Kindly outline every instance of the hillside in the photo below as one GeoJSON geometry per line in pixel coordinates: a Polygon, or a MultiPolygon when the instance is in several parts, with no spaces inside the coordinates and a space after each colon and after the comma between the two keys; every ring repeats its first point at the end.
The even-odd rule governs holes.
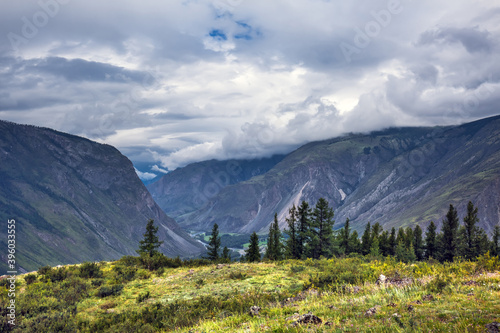
{"type": "Polygon", "coordinates": [[[420,224],[424,226],[432,219],[439,225],[450,203],[456,206],[460,216],[464,215],[466,203],[470,200],[479,207],[480,226],[489,233],[500,220],[500,116],[457,126],[424,128],[396,128],[367,134],[353,134],[330,140],[307,144],[291,153],[266,173],[224,188],[201,208],[182,221],[181,225],[188,230],[209,231],[214,222],[218,224],[222,232],[248,233],[254,231],[266,232],[275,212],[279,215],[281,226],[285,227],[284,220],[292,204],[297,204],[304,200],[314,205],[320,197],[326,198],[335,210],[336,227],[340,227],[347,217],[352,221],[352,226],[359,231],[369,222],[379,222],[386,228],[420,224]]]}
{"type": "MultiPolygon", "coordinates": [[[[132,163],[114,147],[52,130],[0,121],[0,220],[16,219],[17,262],[21,270],[32,270],[44,265],[76,263],[88,260],[106,260],[115,259],[127,254],[134,254],[145,228],[147,220],[151,218],[160,226],[159,235],[164,242],[161,251],[170,256],[187,256],[199,254],[204,248],[192,239],[169,217],[160,209],[135,173],[132,163]]],[[[6,248],[6,227],[0,231],[0,247],[6,248]]],[[[2,252],[1,261],[5,266],[7,252],[2,252]]]]}
{"type": "Polygon", "coordinates": [[[227,186],[235,184],[265,173],[273,167],[284,158],[284,155],[275,155],[270,158],[266,158],[251,160],[227,160],[223,161],[213,160],[205,161],[191,164],[185,167],[177,169],[167,174],[157,181],[147,186],[154,199],[163,210],[170,216],[179,222],[189,219],[189,215],[200,208],[227,186]]]}
{"type": "Polygon", "coordinates": [[[16,298],[17,310],[15,328],[7,323],[7,296],[6,279],[0,281],[0,332],[29,332],[248,332],[492,332],[500,320],[498,310],[500,306],[500,261],[486,256],[473,263],[466,261],[443,264],[434,261],[410,264],[396,263],[393,258],[370,261],[370,258],[354,258],[256,263],[232,263],[198,266],[199,262],[177,263],[182,266],[163,267],[152,272],[139,267],[134,258],[124,258],[115,262],[88,263],[58,268],[46,267],[35,273],[18,277],[16,298]]]}

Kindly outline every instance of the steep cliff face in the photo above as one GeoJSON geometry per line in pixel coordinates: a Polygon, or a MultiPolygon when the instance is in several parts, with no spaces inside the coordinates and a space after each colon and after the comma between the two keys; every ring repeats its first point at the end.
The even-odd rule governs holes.
{"type": "Polygon", "coordinates": [[[342,226],[346,218],[350,219],[354,228],[361,230],[369,222],[379,222],[386,228],[418,224],[424,226],[432,220],[440,224],[451,202],[458,207],[459,214],[464,215],[467,203],[471,199],[479,208],[480,225],[488,232],[500,221],[500,116],[458,126],[426,128],[407,128],[391,129],[366,135],[349,135],[341,138],[308,144],[291,153],[267,173],[225,188],[182,223],[183,227],[196,230],[209,230],[215,221],[223,232],[236,232],[267,231],[276,211],[283,227],[290,206],[305,200],[314,205],[320,197],[326,198],[335,210],[336,227],[342,226]]]}
{"type": "MultiPolygon", "coordinates": [[[[116,149],[108,145],[99,144],[86,139],[46,129],[0,121],[0,219],[16,219],[18,264],[26,270],[35,269],[42,265],[52,265],[81,262],[87,260],[100,260],[115,259],[126,254],[134,254],[145,230],[146,221],[151,217],[159,228],[159,236],[164,242],[161,251],[170,256],[188,256],[198,254],[204,249],[182,230],[173,219],[167,216],[155,202],[135,173],[132,163],[116,149]]],[[[6,241],[5,230],[0,231],[2,248],[6,241]]]]}

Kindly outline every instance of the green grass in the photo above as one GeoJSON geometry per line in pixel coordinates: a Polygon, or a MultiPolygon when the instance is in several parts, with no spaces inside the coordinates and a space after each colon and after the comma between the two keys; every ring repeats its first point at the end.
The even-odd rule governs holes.
{"type": "MultiPolygon", "coordinates": [[[[151,272],[137,266],[132,281],[117,280],[117,272],[124,272],[124,262],[101,262],[94,278],[85,278],[79,265],[67,266],[56,275],[51,270],[45,276],[57,276],[58,282],[39,274],[37,279],[29,284],[20,275],[16,302],[18,306],[16,332],[47,332],[53,330],[91,332],[268,332],[478,332],[485,331],[484,325],[500,319],[500,259],[484,256],[477,263],[467,261],[443,264],[432,262],[420,262],[413,264],[398,263],[394,259],[372,260],[368,258],[356,258],[250,263],[235,263],[194,267],[165,268],[158,272],[151,272]],[[296,313],[301,315],[310,312],[322,319],[322,325],[293,325],[294,319],[289,319],[296,313]],[[375,284],[380,273],[386,275],[392,283],[381,285],[375,284]],[[248,311],[253,304],[262,307],[257,316],[251,316],[248,311]],[[371,308],[376,308],[376,313],[371,316],[364,315],[371,308]],[[423,297],[430,294],[432,301],[423,297]]],[[[1,310],[8,299],[3,284],[0,292],[1,310]]]]}

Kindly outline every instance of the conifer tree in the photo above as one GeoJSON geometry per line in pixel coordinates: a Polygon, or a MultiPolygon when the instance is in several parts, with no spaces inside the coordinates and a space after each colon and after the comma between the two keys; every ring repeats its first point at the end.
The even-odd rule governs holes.
{"type": "Polygon", "coordinates": [[[264,258],[271,260],[275,260],[273,258],[274,242],[274,238],[275,239],[273,234],[274,230],[273,225],[275,223],[271,223],[271,224],[269,227],[269,231],[267,239],[266,249],[264,254],[264,258]]]}
{"type": "Polygon", "coordinates": [[[273,248],[272,249],[272,256],[271,260],[281,260],[282,258],[283,249],[282,240],[282,234],[280,229],[279,226],[277,215],[277,213],[275,213],[274,218],[274,220],[272,224],[272,235],[273,239],[272,244],[273,248]]]}
{"type": "Polygon", "coordinates": [[[230,261],[231,261],[230,252],[230,250],[226,247],[228,246],[224,246],[222,253],[222,259],[224,259],[230,261]]]}
{"type": "Polygon", "coordinates": [[[300,259],[298,240],[298,232],[297,228],[298,228],[297,218],[298,214],[297,209],[294,204],[289,210],[289,215],[286,219],[287,224],[288,228],[285,232],[288,236],[285,247],[285,257],[293,259],[300,259]]]}
{"type": "Polygon", "coordinates": [[[297,249],[299,259],[304,259],[307,255],[306,250],[306,246],[309,241],[310,243],[310,223],[311,209],[306,201],[302,201],[301,205],[297,208],[297,221],[298,225],[297,232],[297,244],[298,248],[297,249]]]}
{"type": "Polygon", "coordinates": [[[361,245],[358,234],[356,230],[354,230],[351,234],[349,239],[349,243],[350,253],[361,253],[361,245]]]}
{"type": "Polygon", "coordinates": [[[409,249],[411,245],[412,245],[414,240],[413,229],[410,227],[406,227],[405,231],[404,242],[407,249],[409,249]]]}
{"type": "Polygon", "coordinates": [[[416,224],[414,231],[413,230],[414,241],[413,241],[415,256],[416,256],[416,260],[421,261],[424,257],[424,247],[422,235],[422,230],[420,226],[416,224]]]}
{"type": "Polygon", "coordinates": [[[313,218],[311,222],[311,227],[312,237],[310,246],[309,246],[311,257],[318,260],[320,256],[327,256],[331,255],[331,250],[333,243],[333,237],[334,213],[332,208],[330,208],[328,203],[324,198],[320,198],[317,203],[313,211],[313,218]]]}
{"type": "Polygon", "coordinates": [[[260,261],[261,257],[259,246],[259,244],[258,235],[254,232],[253,232],[250,237],[250,243],[248,248],[246,251],[246,261],[249,262],[256,262],[260,261]]]}
{"type": "Polygon", "coordinates": [[[221,239],[219,235],[218,223],[214,223],[211,233],[211,238],[210,236],[209,242],[207,246],[208,253],[207,254],[207,259],[208,259],[212,261],[217,261],[219,258],[219,251],[221,244],[221,239]]]}
{"type": "Polygon", "coordinates": [[[405,228],[401,227],[397,229],[396,243],[402,243],[404,247],[406,244],[406,237],[405,228]]]}
{"type": "Polygon", "coordinates": [[[390,254],[389,251],[389,235],[388,231],[384,231],[380,234],[379,239],[379,243],[380,251],[383,256],[387,256],[390,254]]]}
{"type": "Polygon", "coordinates": [[[469,200],[467,207],[467,215],[463,218],[464,224],[464,241],[465,245],[464,256],[465,258],[470,260],[476,258],[479,254],[479,244],[480,238],[479,233],[480,233],[479,229],[476,224],[479,222],[479,218],[477,216],[478,212],[478,208],[475,208],[472,202],[469,200]]]}
{"type": "Polygon", "coordinates": [[[396,244],[396,231],[394,227],[392,227],[391,230],[388,243],[389,243],[388,250],[388,254],[394,256],[397,242],[396,244]]]}
{"type": "Polygon", "coordinates": [[[365,255],[369,254],[370,253],[371,245],[371,239],[372,241],[371,234],[371,226],[369,222],[366,226],[363,234],[361,240],[362,254],[365,255]]]}
{"type": "Polygon", "coordinates": [[[340,247],[342,252],[347,255],[351,252],[349,241],[350,241],[350,222],[349,218],[347,218],[343,229],[340,230],[340,247]]]}
{"type": "Polygon", "coordinates": [[[443,233],[442,240],[440,247],[442,250],[443,255],[442,260],[445,261],[453,261],[453,257],[457,255],[458,243],[458,231],[459,221],[456,210],[451,203],[446,217],[443,221],[442,232],[443,233]]]}
{"type": "Polygon", "coordinates": [[[158,253],[157,249],[163,244],[163,241],[159,241],[157,236],[158,228],[154,226],[154,219],[149,219],[146,226],[146,231],[143,235],[144,239],[139,242],[139,249],[135,251],[141,255],[147,255],[151,258],[154,254],[158,253]]]}
{"type": "Polygon", "coordinates": [[[436,226],[432,220],[426,230],[425,239],[425,258],[429,259],[427,258],[434,257],[435,259],[437,249],[436,236],[436,226]]]}
{"type": "Polygon", "coordinates": [[[378,257],[380,254],[379,240],[378,237],[375,237],[371,243],[370,254],[371,256],[378,257]]]}

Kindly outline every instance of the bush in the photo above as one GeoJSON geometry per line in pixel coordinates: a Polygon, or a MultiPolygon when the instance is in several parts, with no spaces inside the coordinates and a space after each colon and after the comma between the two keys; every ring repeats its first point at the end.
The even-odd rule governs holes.
{"type": "Polygon", "coordinates": [[[305,267],[300,265],[296,266],[292,265],[290,269],[292,273],[297,273],[301,272],[305,270],[305,267]]]}
{"type": "Polygon", "coordinates": [[[136,299],[137,303],[142,303],[142,302],[150,297],[150,292],[148,291],[144,292],[143,292],[138,295],[136,299]]]}
{"type": "Polygon", "coordinates": [[[98,297],[105,298],[103,297],[114,296],[120,294],[123,289],[123,285],[114,285],[110,286],[103,286],[98,289],[96,293],[96,296],[98,297]]]}
{"type": "Polygon", "coordinates": [[[28,274],[24,276],[24,279],[27,285],[29,285],[33,283],[37,280],[37,276],[34,274],[28,274]]]}
{"type": "Polygon", "coordinates": [[[41,279],[46,282],[46,281],[51,280],[52,282],[56,282],[63,281],[68,275],[67,269],[64,267],[62,267],[54,269],[52,267],[48,266],[42,266],[44,267],[40,267],[38,271],[38,275],[41,276],[41,279]]]}
{"type": "Polygon", "coordinates": [[[128,266],[115,265],[112,271],[114,280],[119,283],[130,281],[134,279],[137,271],[137,268],[128,266]]]}
{"type": "Polygon", "coordinates": [[[78,275],[82,278],[98,278],[102,277],[102,273],[99,267],[96,263],[90,262],[84,262],[79,268],[78,275]]]}
{"type": "Polygon", "coordinates": [[[239,272],[230,272],[229,277],[230,279],[237,280],[243,280],[247,278],[246,274],[244,274],[238,271],[239,272]]]}

